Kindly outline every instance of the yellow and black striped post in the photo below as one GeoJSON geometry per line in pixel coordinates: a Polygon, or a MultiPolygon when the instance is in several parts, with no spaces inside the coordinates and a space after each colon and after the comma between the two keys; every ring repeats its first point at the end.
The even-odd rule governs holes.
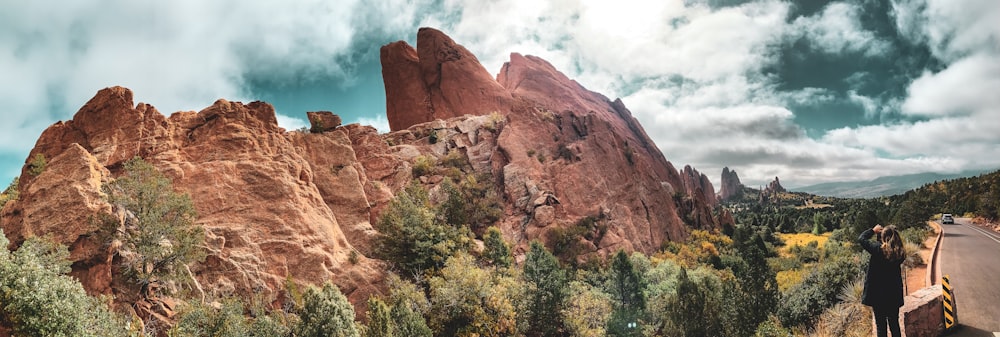
{"type": "Polygon", "coordinates": [[[957,323],[957,315],[955,309],[955,304],[953,288],[950,284],[949,274],[942,277],[943,305],[945,329],[948,330],[952,329],[957,323]]]}

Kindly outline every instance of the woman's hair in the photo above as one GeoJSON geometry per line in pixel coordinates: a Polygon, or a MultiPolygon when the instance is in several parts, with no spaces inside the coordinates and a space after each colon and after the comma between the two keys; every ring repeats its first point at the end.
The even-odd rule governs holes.
{"type": "Polygon", "coordinates": [[[905,253],[902,240],[895,226],[886,226],[881,232],[880,241],[881,239],[881,249],[886,259],[890,261],[900,260],[904,257],[905,253]]]}

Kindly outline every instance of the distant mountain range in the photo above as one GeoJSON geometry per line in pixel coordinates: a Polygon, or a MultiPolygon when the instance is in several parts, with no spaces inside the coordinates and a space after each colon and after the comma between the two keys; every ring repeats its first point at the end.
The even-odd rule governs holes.
{"type": "Polygon", "coordinates": [[[931,172],[905,175],[880,177],[870,181],[836,182],[825,183],[789,189],[798,192],[804,192],[816,195],[849,198],[867,198],[900,194],[936,181],[979,175],[994,170],[979,170],[975,171],[966,171],[954,174],[943,174],[931,172]]]}

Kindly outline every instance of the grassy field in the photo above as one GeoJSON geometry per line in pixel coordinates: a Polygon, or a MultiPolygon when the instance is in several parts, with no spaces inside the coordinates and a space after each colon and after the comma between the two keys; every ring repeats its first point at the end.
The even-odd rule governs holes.
{"type": "Polygon", "coordinates": [[[779,253],[783,254],[787,254],[790,248],[797,245],[804,246],[813,241],[817,241],[819,249],[822,249],[831,236],[831,231],[820,235],[816,235],[809,233],[796,233],[790,234],[782,233],[778,233],[779,238],[785,242],[785,245],[779,249],[779,253]]]}

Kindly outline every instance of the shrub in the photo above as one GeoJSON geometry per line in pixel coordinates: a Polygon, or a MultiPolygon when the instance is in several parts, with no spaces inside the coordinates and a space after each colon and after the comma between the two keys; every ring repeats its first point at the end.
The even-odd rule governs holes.
{"type": "Polygon", "coordinates": [[[152,284],[170,280],[181,280],[186,275],[180,272],[185,264],[204,259],[205,253],[201,247],[204,241],[204,229],[194,223],[196,213],[188,195],[174,192],[170,180],[157,171],[152,165],[137,157],[124,163],[124,175],[103,186],[108,202],[127,211],[126,220],[122,229],[116,218],[106,218],[103,230],[112,233],[121,243],[122,266],[126,276],[140,285],[141,296],[146,296],[152,284]]]}
{"type": "Polygon", "coordinates": [[[112,313],[100,299],[88,296],[80,283],[75,279],[64,274],[69,271],[68,252],[66,248],[34,237],[25,241],[18,250],[11,252],[6,249],[9,243],[0,229],[0,321],[9,326],[14,336],[123,336],[125,332],[125,325],[121,318],[112,313]]]}
{"type": "Polygon", "coordinates": [[[360,337],[354,323],[355,312],[351,305],[337,287],[331,283],[327,282],[321,288],[311,287],[305,292],[303,307],[299,314],[300,320],[294,330],[294,335],[302,337],[326,337],[331,336],[354,337],[360,337]]]}
{"type": "Polygon", "coordinates": [[[810,241],[807,245],[803,246],[797,245],[793,246],[789,249],[789,253],[796,257],[803,264],[807,263],[818,262],[821,256],[817,241],[810,241]]]}
{"type": "Polygon", "coordinates": [[[427,155],[423,155],[416,157],[412,169],[412,173],[414,177],[418,177],[427,175],[433,173],[436,165],[436,160],[433,156],[427,155]]]}
{"type": "Polygon", "coordinates": [[[167,334],[172,337],[195,337],[204,336],[235,337],[246,336],[250,334],[250,325],[243,315],[243,304],[231,299],[223,300],[221,309],[217,309],[195,302],[189,303],[187,308],[181,312],[180,318],[174,326],[167,334]]]}
{"type": "Polygon", "coordinates": [[[455,149],[451,149],[440,161],[441,165],[448,167],[452,167],[460,169],[468,165],[468,159],[459,150],[455,149]]]}
{"type": "Polygon", "coordinates": [[[437,130],[431,130],[428,136],[428,142],[431,144],[436,144],[438,141],[438,135],[437,130]]]}
{"type": "Polygon", "coordinates": [[[28,173],[33,176],[37,176],[41,174],[45,169],[47,165],[47,161],[44,155],[38,152],[28,164],[28,173]]]}
{"type": "Polygon", "coordinates": [[[849,258],[840,258],[828,261],[812,271],[799,283],[793,286],[783,295],[778,307],[777,314],[783,326],[789,327],[809,325],[826,309],[837,303],[841,289],[849,282],[857,278],[861,269],[856,261],[860,258],[856,255],[849,258]]]}
{"type": "Polygon", "coordinates": [[[916,226],[905,229],[899,232],[901,236],[904,240],[904,242],[911,242],[915,244],[919,247],[924,247],[924,242],[931,233],[930,229],[926,226],[916,226]]]}
{"type": "Polygon", "coordinates": [[[0,209],[2,209],[8,201],[17,200],[19,196],[19,177],[15,177],[11,183],[0,195],[0,209]]]}

